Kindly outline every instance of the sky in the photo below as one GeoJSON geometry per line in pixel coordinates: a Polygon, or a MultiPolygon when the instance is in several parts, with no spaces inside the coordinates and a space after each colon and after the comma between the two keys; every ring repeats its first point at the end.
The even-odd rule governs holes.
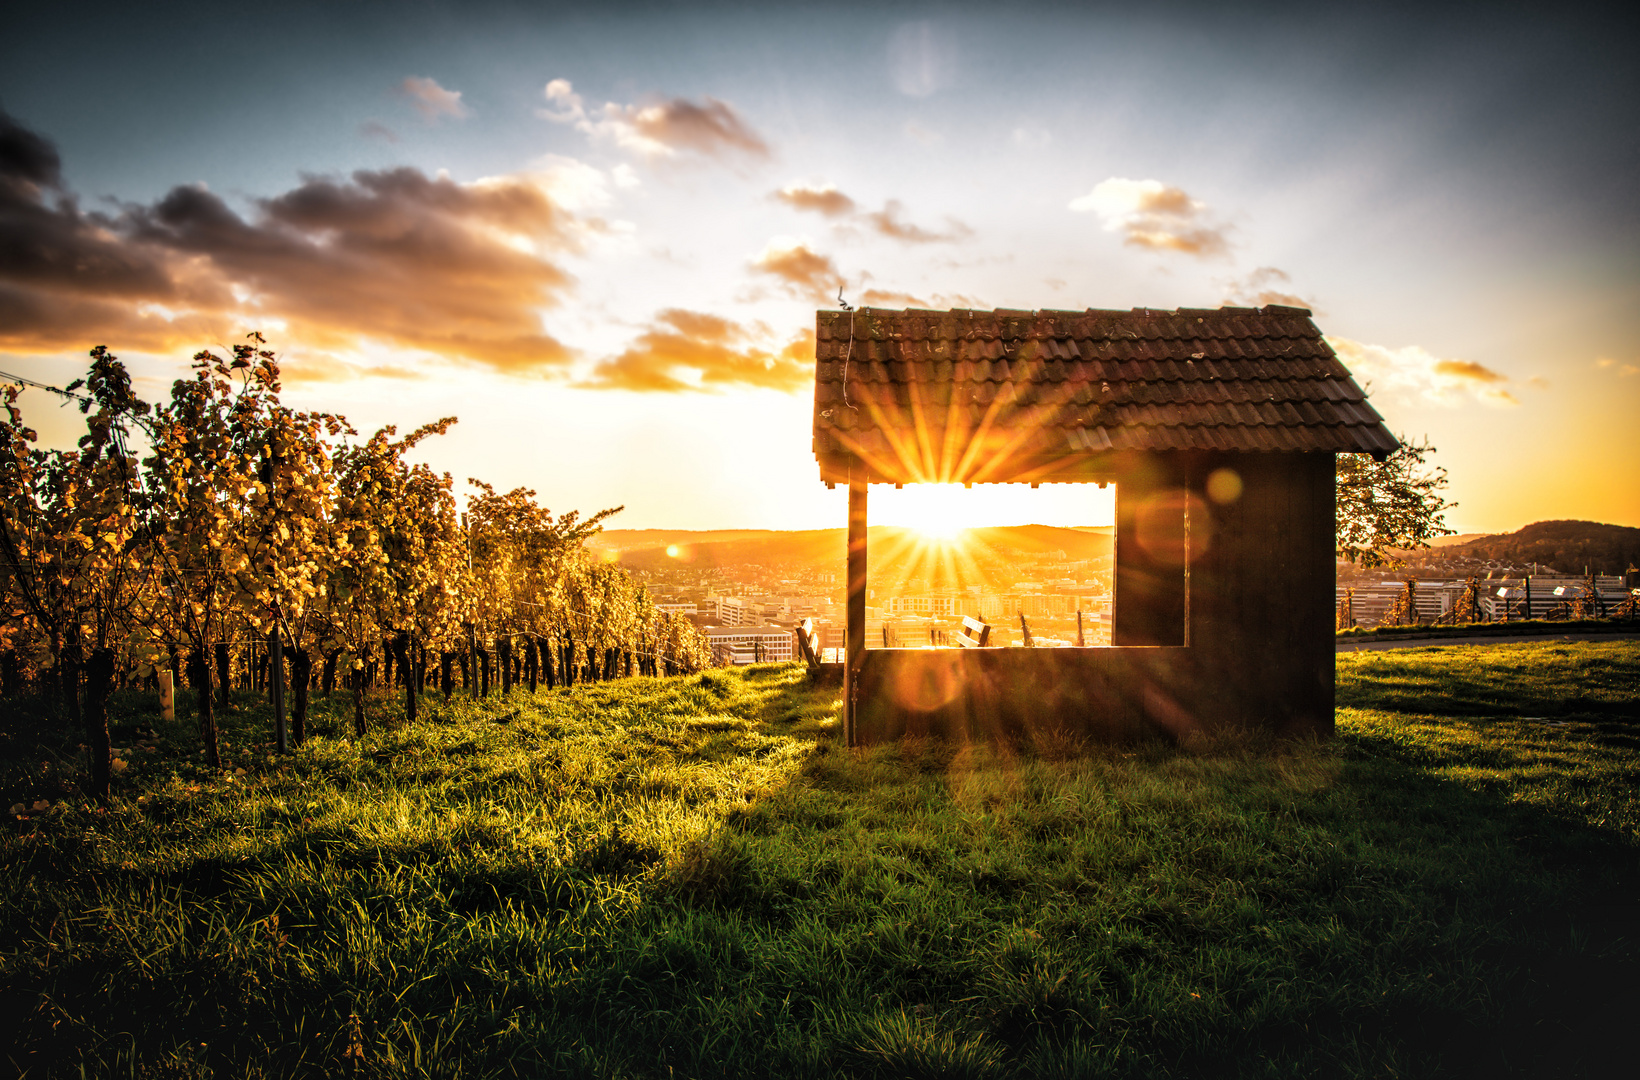
{"type": "MultiPolygon", "coordinates": [[[[457,479],[533,488],[554,511],[625,506],[611,528],[807,528],[841,527],[847,495],[823,487],[811,452],[814,312],[838,305],[1047,309],[1302,304],[1396,432],[1432,443],[1450,479],[1450,528],[1501,533],[1540,519],[1576,518],[1640,526],[1640,74],[1628,51],[1634,22],[1605,8],[1480,6],[1446,9],[1288,5],[960,5],[468,4],[90,5],[67,2],[11,13],[0,46],[0,371],[63,386],[101,343],[126,360],[147,398],[162,399],[194,353],[262,332],[281,356],[289,404],[345,414],[361,432],[459,416],[460,423],[417,454],[457,479]]],[[[1110,489],[981,485],[963,494],[873,488],[872,522],[906,525],[959,499],[977,524],[1100,525],[1112,520],[1110,489]]],[[[30,389],[24,412],[48,443],[71,443],[77,415],[30,389]]]]}

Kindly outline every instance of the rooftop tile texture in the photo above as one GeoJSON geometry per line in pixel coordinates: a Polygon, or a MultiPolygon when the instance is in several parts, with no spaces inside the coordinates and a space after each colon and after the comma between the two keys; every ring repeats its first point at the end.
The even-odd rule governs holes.
{"type": "Polygon", "coordinates": [[[1399,445],[1304,309],[1272,305],[1261,308],[1052,311],[884,310],[818,311],[813,449],[827,479],[865,463],[875,479],[903,482],[1051,479],[1051,473],[1126,451],[1331,452],[1388,453],[1399,445]]]}

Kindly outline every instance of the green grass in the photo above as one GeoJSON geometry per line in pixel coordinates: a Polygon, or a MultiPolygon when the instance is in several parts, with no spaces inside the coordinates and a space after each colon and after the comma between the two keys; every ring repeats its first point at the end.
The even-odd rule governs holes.
{"type": "Polygon", "coordinates": [[[1390,626],[1356,627],[1337,631],[1335,637],[1342,643],[1359,640],[1427,638],[1513,637],[1581,633],[1631,633],[1640,628],[1640,620],[1613,616],[1605,618],[1571,619],[1517,619],[1510,621],[1446,624],[1417,624],[1390,626]]]}
{"type": "Polygon", "coordinates": [[[344,703],[314,725],[327,733],[281,761],[267,754],[267,714],[247,697],[225,722],[230,769],[212,773],[193,754],[190,719],[157,728],[142,696],[115,700],[115,745],[128,748],[153,729],[158,750],[134,754],[106,807],[71,795],[72,746],[10,713],[0,745],[0,801],[55,804],[0,834],[0,1060],[27,1076],[891,1077],[1537,1075],[1599,1056],[1578,1026],[1634,974],[1636,955],[1609,900],[1631,895],[1639,843],[1640,643],[1428,648],[1339,656],[1339,738],[1321,746],[1228,736],[1120,749],[1059,745],[1023,753],[911,743],[852,753],[838,746],[836,688],[810,689],[797,667],[765,666],[675,680],[638,679],[486,703],[433,704],[421,723],[348,740],[344,703]]]}

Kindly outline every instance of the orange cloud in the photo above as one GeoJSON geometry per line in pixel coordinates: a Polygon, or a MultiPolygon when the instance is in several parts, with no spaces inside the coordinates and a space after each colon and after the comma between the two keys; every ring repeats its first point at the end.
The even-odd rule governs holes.
{"type": "Polygon", "coordinates": [[[774,240],[752,263],[754,271],[778,278],[792,295],[815,300],[829,300],[844,284],[843,278],[830,258],[815,252],[803,241],[774,240]]]}
{"type": "Polygon", "coordinates": [[[1510,381],[1508,377],[1474,361],[1438,358],[1419,346],[1390,348],[1329,336],[1327,340],[1342,361],[1360,381],[1374,383],[1373,388],[1404,395],[1429,404],[1455,404],[1469,394],[1484,403],[1496,406],[1517,406],[1520,400],[1506,388],[1510,381]]]}
{"type": "Polygon", "coordinates": [[[1432,368],[1436,374],[1462,380],[1471,380],[1482,383],[1497,383],[1508,382],[1507,377],[1476,362],[1460,360],[1438,360],[1432,368]]]}
{"type": "Polygon", "coordinates": [[[750,329],[719,316],[679,309],[663,310],[626,351],[595,366],[589,378],[577,384],[584,388],[656,392],[705,391],[733,387],[749,387],[791,392],[813,385],[814,336],[807,330],[774,352],[757,344],[750,329]]]}
{"type": "Polygon", "coordinates": [[[858,307],[917,308],[928,309],[932,307],[931,301],[905,292],[872,288],[864,290],[857,299],[858,307]]]}
{"type": "Polygon", "coordinates": [[[670,157],[683,150],[715,158],[733,152],[767,159],[772,152],[763,138],[728,103],[707,96],[701,104],[679,97],[638,105],[609,102],[590,113],[568,79],[554,79],[545,86],[544,95],[552,106],[539,114],[552,121],[570,124],[590,137],[610,139],[624,148],[652,157],[670,157]]]}
{"type": "Polygon", "coordinates": [[[954,218],[947,218],[948,229],[943,232],[930,231],[902,220],[903,206],[898,200],[887,200],[883,210],[863,215],[864,219],[876,232],[889,238],[909,243],[954,242],[972,236],[972,229],[954,218]]]}
{"type": "Polygon", "coordinates": [[[1124,233],[1124,243],[1153,250],[1169,250],[1197,257],[1224,256],[1228,254],[1227,227],[1209,222],[1206,204],[1191,197],[1181,189],[1153,180],[1137,181],[1114,176],[1101,182],[1087,194],[1071,201],[1069,207],[1074,211],[1095,213],[1107,231],[1124,233]]]}
{"type": "Polygon", "coordinates": [[[357,172],[348,178],[312,178],[274,198],[257,200],[246,218],[204,187],[177,187],[154,204],[128,206],[116,217],[83,212],[61,188],[56,153],[48,142],[0,114],[0,139],[21,149],[0,156],[0,322],[0,348],[47,352],[106,343],[120,350],[167,351],[231,337],[247,329],[283,322],[292,341],[320,349],[342,349],[368,341],[419,350],[517,375],[562,367],[573,359],[567,347],[540,329],[541,310],[559,304],[573,283],[551,255],[575,247],[579,222],[532,177],[512,176],[462,183],[407,168],[357,172]]]}
{"type": "Polygon", "coordinates": [[[1274,304],[1305,308],[1314,308],[1315,304],[1296,294],[1280,288],[1292,280],[1287,273],[1277,268],[1265,266],[1257,268],[1242,278],[1230,281],[1226,289],[1226,301],[1236,305],[1258,307],[1274,304]]]}
{"type": "Polygon", "coordinates": [[[812,187],[800,184],[792,184],[773,193],[771,197],[799,210],[817,212],[828,217],[837,217],[851,215],[856,207],[855,201],[831,185],[812,187]]]}
{"type": "MultiPolygon", "coordinates": [[[[801,184],[792,184],[773,193],[772,197],[798,210],[818,212],[827,217],[850,219],[863,222],[873,231],[883,236],[905,243],[955,242],[971,237],[972,231],[967,225],[953,217],[947,217],[947,228],[943,231],[931,230],[904,220],[904,205],[898,200],[887,200],[882,210],[857,214],[855,201],[832,185],[813,187],[801,184]]],[[[853,231],[849,224],[833,226],[845,234],[853,231]]]]}
{"type": "Polygon", "coordinates": [[[902,291],[873,288],[868,288],[858,296],[858,305],[864,307],[913,308],[940,310],[965,308],[970,309],[987,309],[988,306],[975,298],[962,294],[950,294],[936,293],[926,298],[902,291]]]}

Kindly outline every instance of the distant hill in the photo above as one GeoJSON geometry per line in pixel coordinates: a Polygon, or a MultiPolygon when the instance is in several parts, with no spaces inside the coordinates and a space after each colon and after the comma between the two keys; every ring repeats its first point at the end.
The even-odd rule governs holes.
{"type": "Polygon", "coordinates": [[[1485,536],[1460,544],[1442,548],[1438,557],[1495,561],[1517,567],[1535,563],[1567,573],[1582,573],[1586,565],[1598,573],[1621,574],[1630,566],[1640,566],[1640,528],[1572,520],[1535,522],[1513,533],[1485,536]]]}
{"type": "Polygon", "coordinates": [[[772,537],[782,534],[774,530],[715,530],[607,529],[587,539],[584,545],[590,550],[601,554],[654,549],[663,550],[670,545],[680,543],[695,544],[772,537]]]}
{"type": "MultiPolygon", "coordinates": [[[[846,558],[846,532],[845,528],[798,531],[753,530],[708,532],[649,530],[611,530],[587,541],[594,550],[614,552],[622,564],[638,568],[660,568],[682,564],[703,568],[750,564],[838,571],[846,558]]],[[[1111,556],[1114,530],[1109,527],[1070,528],[1036,525],[968,529],[960,540],[965,549],[999,558],[1063,551],[1068,560],[1079,561],[1111,556]]],[[[868,549],[874,562],[901,552],[938,551],[941,546],[928,544],[916,530],[895,526],[875,526],[868,529],[868,549]]]]}
{"type": "Polygon", "coordinates": [[[1479,539],[1490,538],[1497,534],[1467,533],[1433,538],[1430,542],[1432,548],[1441,548],[1468,544],[1479,539]]]}

